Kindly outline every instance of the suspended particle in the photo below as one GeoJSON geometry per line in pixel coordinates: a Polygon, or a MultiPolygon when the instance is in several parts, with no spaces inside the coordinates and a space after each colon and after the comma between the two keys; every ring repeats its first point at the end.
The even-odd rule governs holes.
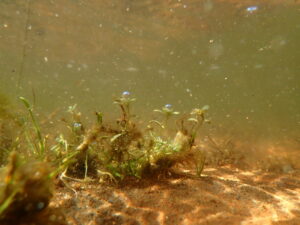
{"type": "Polygon", "coordinates": [[[258,11],[258,6],[250,6],[246,8],[246,11],[250,13],[252,13],[256,11],[257,9],[258,11]]]}

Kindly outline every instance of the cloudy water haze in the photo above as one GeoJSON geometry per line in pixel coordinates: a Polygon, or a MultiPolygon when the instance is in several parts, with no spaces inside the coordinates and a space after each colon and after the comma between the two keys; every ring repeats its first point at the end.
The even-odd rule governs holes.
{"type": "Polygon", "coordinates": [[[119,96],[123,91],[127,91],[137,98],[134,110],[145,120],[151,116],[153,110],[169,104],[182,113],[187,112],[194,108],[209,105],[209,116],[212,121],[211,128],[223,132],[233,132],[265,138],[274,137],[295,139],[299,143],[300,119],[300,5],[295,1],[178,0],[174,1],[142,0],[107,1],[61,0],[42,1],[30,0],[19,1],[12,0],[0,1],[0,92],[5,94],[18,104],[17,96],[23,96],[32,101],[34,96],[36,110],[50,113],[57,109],[64,111],[68,106],[76,104],[87,115],[93,115],[93,111],[102,111],[106,115],[116,111],[115,107],[112,103],[114,96],[119,96]]]}

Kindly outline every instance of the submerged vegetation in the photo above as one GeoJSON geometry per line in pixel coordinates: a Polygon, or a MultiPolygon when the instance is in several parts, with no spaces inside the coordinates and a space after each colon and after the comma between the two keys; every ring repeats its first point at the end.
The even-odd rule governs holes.
{"type": "Polygon", "coordinates": [[[233,165],[239,168],[244,168],[253,160],[255,164],[262,163],[262,169],[289,173],[293,171],[297,161],[292,161],[282,155],[275,156],[271,154],[265,160],[262,156],[258,163],[257,149],[252,150],[241,143],[234,141],[231,136],[221,139],[209,135],[199,137],[201,127],[206,123],[210,123],[206,116],[209,106],[192,109],[189,113],[183,114],[174,109],[172,105],[167,104],[160,109],[152,110],[157,118],[141,123],[133,112],[133,104],[137,101],[126,91],[112,102],[120,109],[120,116],[111,122],[102,112],[95,112],[95,121],[91,124],[87,123],[76,105],[69,106],[66,111],[66,116],[55,123],[52,119],[50,123],[55,132],[48,128],[47,124],[35,110],[28,100],[22,97],[19,98],[23,111],[16,111],[5,97],[0,97],[0,150],[1,163],[0,174],[0,224],[31,224],[66,225],[67,217],[51,203],[56,188],[62,186],[77,198],[78,187],[85,188],[87,183],[92,184],[103,184],[99,187],[108,188],[118,187],[130,184],[146,184],[155,180],[164,180],[179,172],[177,166],[186,165],[194,167],[194,178],[200,177],[205,165],[212,165],[216,167],[224,165],[233,165]],[[253,151],[253,159],[249,151],[253,151]]]}
{"type": "Polygon", "coordinates": [[[53,188],[53,181],[50,175],[50,168],[47,162],[32,160],[28,160],[21,159],[16,152],[12,152],[10,159],[10,162],[4,170],[2,176],[0,194],[0,220],[12,223],[20,217],[18,216],[25,216],[29,214],[34,214],[41,211],[47,207],[52,196],[53,188]]]}
{"type": "Polygon", "coordinates": [[[10,136],[8,141],[1,136],[1,149],[5,154],[1,153],[2,175],[0,194],[0,220],[6,223],[15,222],[16,215],[35,215],[46,208],[52,196],[54,179],[60,181],[75,192],[68,184],[68,180],[76,180],[82,182],[86,182],[91,180],[109,183],[118,183],[133,178],[138,180],[150,177],[157,177],[166,175],[174,165],[186,162],[193,163],[198,176],[200,176],[204,166],[205,158],[204,152],[194,144],[198,132],[203,123],[210,122],[204,118],[209,106],[205,106],[201,109],[193,109],[189,115],[175,120],[171,118],[180,114],[169,104],[165,105],[161,110],[153,110],[162,114],[162,120],[150,120],[144,129],[137,126],[136,118],[132,113],[132,105],[136,100],[126,90],[120,97],[115,99],[114,103],[120,108],[121,116],[116,120],[116,124],[109,124],[105,122],[102,112],[96,112],[96,123],[90,128],[86,128],[81,119],[81,113],[77,111],[76,105],[69,107],[68,111],[70,118],[64,119],[64,123],[69,130],[69,134],[60,133],[51,140],[50,136],[44,134],[39,122],[29,101],[22,97],[20,99],[28,113],[30,119],[24,119],[24,114],[21,120],[17,114],[15,116],[4,107],[8,103],[1,98],[1,124],[2,132],[8,134],[9,128],[4,126],[9,119],[19,124],[18,132],[10,136]],[[176,133],[172,134],[170,127],[172,120],[177,127],[176,133]],[[24,122],[16,122],[20,120],[24,122]]]}

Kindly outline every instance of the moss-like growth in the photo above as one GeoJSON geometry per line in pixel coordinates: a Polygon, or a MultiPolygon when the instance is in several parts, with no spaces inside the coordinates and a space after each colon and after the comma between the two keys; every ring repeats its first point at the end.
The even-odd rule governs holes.
{"type": "Polygon", "coordinates": [[[29,216],[33,218],[37,214],[47,208],[53,193],[53,181],[50,176],[51,170],[47,162],[33,161],[24,162],[15,152],[11,154],[10,162],[7,167],[3,169],[0,184],[1,182],[0,197],[0,219],[1,223],[10,224],[18,224],[24,218],[29,216]]]}
{"type": "Polygon", "coordinates": [[[138,178],[150,176],[168,170],[174,165],[183,161],[191,161],[195,162],[197,174],[200,175],[203,168],[205,158],[203,152],[193,146],[198,131],[201,125],[205,122],[204,115],[207,108],[199,109],[194,109],[191,113],[191,118],[180,120],[180,125],[174,138],[165,135],[168,129],[165,125],[169,120],[172,115],[178,115],[179,113],[173,110],[168,104],[160,110],[154,111],[165,114],[163,123],[157,121],[152,120],[144,131],[137,126],[133,119],[131,112],[131,106],[135,99],[131,97],[129,92],[124,92],[120,97],[113,102],[121,108],[121,116],[117,121],[115,126],[108,125],[103,122],[103,115],[100,113],[96,113],[97,117],[97,123],[95,127],[81,136],[83,141],[78,146],[75,151],[79,152],[76,158],[76,162],[69,169],[74,171],[74,165],[81,170],[88,165],[96,165],[92,161],[97,161],[98,171],[101,180],[110,179],[116,181],[132,176],[138,178]],[[158,132],[153,126],[154,123],[160,125],[158,132]],[[94,154],[93,158],[89,157],[92,152],[94,154]],[[191,123],[187,126],[183,123],[191,123]],[[85,162],[89,159],[89,163],[85,162]]]}
{"type": "Polygon", "coordinates": [[[132,113],[132,105],[136,100],[126,90],[120,97],[115,99],[114,103],[120,108],[121,116],[116,119],[116,123],[106,123],[104,115],[100,112],[96,112],[96,122],[91,128],[82,122],[81,115],[75,105],[68,108],[69,118],[64,119],[64,124],[69,132],[58,131],[56,137],[47,134],[36,117],[35,112],[30,102],[21,96],[20,99],[27,111],[29,116],[23,118],[23,123],[19,127],[19,131],[12,135],[8,134],[7,121],[13,121],[14,126],[18,125],[17,121],[3,104],[8,104],[0,95],[0,163],[2,167],[0,181],[0,224],[46,224],[51,225],[64,224],[64,216],[50,216],[48,205],[52,196],[54,187],[53,179],[60,181],[76,193],[67,180],[86,182],[96,178],[102,182],[112,181],[117,183],[128,178],[140,179],[165,174],[176,164],[184,162],[193,162],[199,176],[204,166],[205,156],[194,144],[200,126],[206,121],[204,117],[207,108],[194,109],[189,117],[178,120],[176,133],[170,132],[172,117],[179,114],[169,103],[160,110],[155,110],[163,115],[162,121],[150,120],[146,127],[142,128],[138,126],[132,113]],[[7,155],[11,155],[8,163],[7,155]],[[7,135],[10,139],[4,139],[7,135]]]}
{"type": "MultiPolygon", "coordinates": [[[[101,181],[110,180],[117,182],[128,177],[134,177],[139,179],[157,174],[164,173],[176,164],[184,162],[192,162],[195,166],[198,175],[200,175],[204,165],[205,157],[204,153],[195,146],[195,140],[199,129],[206,120],[204,115],[209,107],[206,106],[201,109],[192,109],[190,115],[177,120],[177,130],[174,137],[174,131],[170,132],[170,128],[169,123],[172,122],[171,117],[179,114],[170,104],[166,104],[161,110],[153,110],[163,115],[162,121],[154,120],[150,120],[148,124],[144,129],[137,126],[135,121],[135,117],[132,113],[132,104],[136,101],[129,92],[125,91],[120,97],[115,99],[114,102],[120,109],[122,115],[116,120],[116,124],[109,124],[105,123],[103,114],[99,112],[95,113],[97,121],[93,127],[89,129],[81,120],[81,113],[77,110],[76,105],[68,107],[68,111],[70,118],[64,119],[65,124],[69,129],[69,136],[62,133],[51,142],[48,135],[43,133],[39,123],[29,102],[23,97],[20,98],[28,112],[31,123],[27,123],[23,133],[18,138],[18,146],[14,149],[20,153],[22,149],[30,149],[22,152],[26,152],[23,158],[30,157],[43,163],[48,161],[55,169],[49,173],[48,177],[58,177],[67,185],[66,179],[86,181],[90,178],[94,178],[98,177],[101,181]],[[31,124],[31,128],[27,128],[31,124]]],[[[12,175],[22,166],[17,163],[13,167],[12,175]]]]}

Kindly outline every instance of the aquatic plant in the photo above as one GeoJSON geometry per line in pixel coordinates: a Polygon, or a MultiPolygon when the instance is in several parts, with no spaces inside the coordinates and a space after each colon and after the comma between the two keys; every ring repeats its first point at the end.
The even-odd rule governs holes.
{"type": "MultiPolygon", "coordinates": [[[[74,162],[67,167],[67,171],[74,171],[68,175],[79,175],[80,170],[84,170],[84,180],[87,179],[88,170],[96,170],[98,175],[102,181],[107,179],[115,181],[124,179],[129,176],[140,178],[155,174],[169,169],[178,162],[186,160],[188,155],[195,154],[195,150],[191,151],[197,131],[204,121],[204,114],[208,108],[193,110],[192,115],[195,115],[185,122],[193,120],[193,126],[189,129],[185,128],[182,120],[182,125],[178,130],[174,138],[167,137],[163,135],[153,127],[153,124],[158,124],[160,128],[168,129],[158,121],[150,120],[149,124],[145,132],[138,128],[131,113],[131,104],[137,100],[131,97],[130,93],[126,91],[120,97],[115,99],[113,103],[120,107],[121,113],[121,117],[117,119],[115,126],[109,125],[104,122],[102,113],[96,111],[96,118],[97,122],[91,129],[87,129],[87,131],[71,129],[73,133],[80,136],[78,145],[73,147],[67,144],[66,140],[60,138],[60,144],[56,145],[59,148],[65,148],[64,152],[70,151],[74,153],[72,159],[74,162]]],[[[179,114],[169,105],[162,108],[160,112],[164,114],[167,122],[173,115],[179,114]]],[[[73,120],[72,124],[77,123],[81,123],[79,119],[79,113],[74,113],[76,106],[68,108],[71,113],[73,120]]],[[[198,174],[204,163],[202,157],[200,161],[201,166],[196,162],[198,174]]],[[[62,178],[72,179],[64,172],[62,178]]],[[[94,172],[90,173],[94,177],[94,172]]],[[[195,157],[198,161],[199,157],[195,157]]]]}
{"type": "MultiPolygon", "coordinates": [[[[186,160],[187,156],[193,154],[199,156],[195,156],[197,163],[195,161],[197,173],[199,176],[203,168],[204,162],[203,154],[198,151],[197,155],[195,150],[191,151],[199,127],[205,122],[204,114],[208,109],[207,105],[203,109],[193,110],[191,114],[195,116],[188,119],[194,123],[191,129],[185,129],[182,122],[182,127],[177,132],[174,138],[166,137],[155,130],[152,124],[156,124],[163,129],[168,129],[157,120],[150,120],[146,130],[148,132],[143,132],[139,129],[131,118],[128,108],[130,104],[137,99],[134,98],[130,100],[126,91],[126,95],[123,93],[121,97],[115,101],[121,107],[122,118],[117,120],[117,128],[113,129],[106,127],[101,123],[102,127],[97,130],[101,133],[98,144],[101,156],[99,157],[102,162],[102,169],[98,170],[99,174],[115,180],[122,179],[128,176],[132,176],[140,178],[164,171],[169,169],[178,162],[186,160]]],[[[180,113],[173,110],[172,106],[168,104],[160,110],[155,110],[155,112],[159,112],[163,114],[165,118],[165,125],[172,116],[180,113]]]]}
{"type": "Polygon", "coordinates": [[[206,105],[201,108],[202,109],[196,108],[195,108],[191,111],[190,115],[192,116],[188,119],[188,121],[193,123],[193,125],[190,130],[189,132],[192,136],[192,137],[194,140],[200,128],[203,124],[204,123],[210,123],[210,120],[206,119],[205,120],[205,115],[209,108],[209,107],[210,106],[206,105]]]}
{"type": "Polygon", "coordinates": [[[176,111],[174,111],[173,106],[171,104],[167,104],[165,105],[160,109],[155,109],[154,112],[157,112],[163,115],[164,119],[164,125],[167,126],[168,126],[168,122],[172,116],[179,115],[180,113],[176,111]]]}
{"type": "Polygon", "coordinates": [[[45,138],[42,137],[42,135],[40,127],[37,120],[34,115],[32,106],[30,104],[28,100],[23,97],[18,98],[22,101],[28,112],[30,116],[30,118],[34,126],[34,129],[37,137],[38,143],[38,145],[35,145],[35,148],[33,148],[33,152],[38,155],[41,159],[45,157],[45,138]]]}
{"type": "Polygon", "coordinates": [[[131,115],[132,116],[130,111],[131,105],[132,103],[136,101],[136,99],[131,97],[131,96],[130,92],[126,91],[124,91],[120,97],[115,99],[114,104],[118,104],[120,106],[122,113],[122,118],[118,121],[125,124],[121,124],[125,126],[130,122],[131,115]]]}
{"type": "Polygon", "coordinates": [[[77,142],[80,141],[84,133],[84,127],[81,121],[81,113],[77,111],[77,104],[71,106],[69,106],[67,112],[70,113],[71,117],[71,121],[68,125],[68,127],[72,132],[73,136],[77,142]]]}
{"type": "MultiPolygon", "coordinates": [[[[154,149],[150,151],[152,162],[150,162],[157,172],[162,168],[168,168],[172,167],[175,163],[181,163],[186,161],[190,161],[195,164],[196,172],[199,177],[204,167],[205,159],[205,155],[203,151],[196,146],[194,144],[197,133],[204,122],[209,122],[205,118],[205,114],[209,107],[205,106],[201,109],[195,108],[190,113],[191,117],[187,119],[183,118],[178,121],[178,129],[174,138],[172,139],[167,139],[163,141],[161,137],[156,135],[151,134],[153,138],[154,142],[154,149]],[[192,126],[188,127],[184,124],[188,122],[192,123],[192,126]]],[[[175,113],[176,116],[179,113],[175,113]]]]}
{"type": "Polygon", "coordinates": [[[12,225],[14,221],[18,221],[22,216],[31,215],[38,213],[45,209],[47,207],[52,196],[53,188],[53,181],[50,175],[51,170],[49,164],[44,162],[33,160],[25,162],[16,152],[12,152],[10,159],[10,163],[1,171],[0,190],[0,223],[10,221],[12,225]]]}
{"type": "Polygon", "coordinates": [[[62,182],[68,186],[67,180],[87,181],[98,176],[102,181],[107,179],[115,181],[122,180],[127,177],[131,177],[142,178],[168,170],[176,164],[186,161],[192,161],[195,165],[197,174],[200,175],[204,165],[205,158],[204,153],[195,146],[195,140],[198,131],[202,125],[206,122],[205,116],[208,106],[199,109],[197,108],[192,110],[189,118],[183,117],[177,121],[177,130],[174,137],[169,136],[172,132],[167,131],[171,129],[168,125],[172,116],[180,114],[169,104],[165,105],[161,110],[153,110],[163,115],[163,122],[156,120],[150,120],[145,130],[142,129],[137,126],[132,113],[132,105],[136,100],[128,91],[124,91],[120,97],[115,99],[113,103],[119,107],[121,112],[121,117],[116,120],[116,124],[107,124],[104,120],[104,115],[100,112],[96,112],[96,124],[90,128],[86,128],[81,121],[81,114],[77,109],[77,104],[68,107],[69,118],[63,120],[70,131],[70,135],[65,136],[62,132],[52,141],[52,146],[46,146],[46,140],[42,133],[38,122],[33,112],[33,108],[25,98],[21,97],[20,99],[26,107],[32,122],[37,143],[28,137],[32,136],[30,130],[24,133],[29,147],[39,160],[46,161],[51,160],[51,164],[56,168],[50,174],[51,177],[59,177],[62,182]]]}
{"type": "Polygon", "coordinates": [[[115,99],[114,103],[120,108],[121,116],[117,118],[115,124],[109,124],[105,122],[103,113],[96,111],[96,122],[91,128],[82,124],[81,114],[77,109],[77,105],[70,106],[67,111],[69,116],[63,120],[70,133],[59,132],[52,141],[42,128],[29,101],[23,97],[19,97],[28,112],[29,120],[25,120],[22,130],[12,144],[10,162],[1,170],[0,187],[0,222],[7,223],[13,223],[16,216],[25,216],[38,214],[46,208],[52,196],[53,186],[53,179],[58,179],[67,187],[76,192],[69,184],[68,180],[86,182],[96,178],[103,182],[111,181],[118,182],[131,177],[139,179],[165,174],[175,165],[184,162],[194,162],[197,175],[201,174],[205,160],[205,154],[195,146],[195,139],[200,128],[206,121],[205,116],[208,107],[192,110],[189,118],[181,118],[177,123],[177,128],[175,136],[170,136],[170,132],[164,132],[171,128],[167,124],[172,116],[180,114],[167,104],[160,110],[154,110],[163,114],[164,122],[151,119],[145,129],[139,128],[132,113],[132,104],[137,100],[127,91],[122,93],[120,97],[115,99]]]}

